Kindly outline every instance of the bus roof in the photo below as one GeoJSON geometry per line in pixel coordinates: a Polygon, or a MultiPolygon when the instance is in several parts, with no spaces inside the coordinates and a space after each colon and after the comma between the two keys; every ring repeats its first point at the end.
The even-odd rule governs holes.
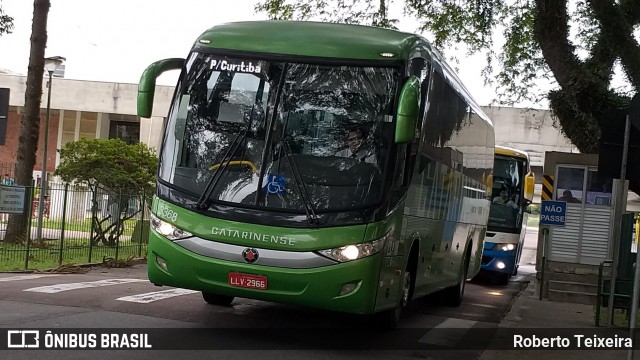
{"type": "Polygon", "coordinates": [[[495,145],[495,154],[516,157],[526,159],[528,160],[528,153],[524,151],[502,146],[495,145]]]}
{"type": "Polygon", "coordinates": [[[409,49],[420,38],[416,35],[393,30],[367,26],[330,23],[299,21],[248,21],[222,24],[213,27],[204,32],[196,41],[195,46],[209,48],[291,55],[350,59],[392,61],[407,58],[409,49]],[[391,53],[397,55],[393,57],[382,57],[380,53],[391,53]]]}

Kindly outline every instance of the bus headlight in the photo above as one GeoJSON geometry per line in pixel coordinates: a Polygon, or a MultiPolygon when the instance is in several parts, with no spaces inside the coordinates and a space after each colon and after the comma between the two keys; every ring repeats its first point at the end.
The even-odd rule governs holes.
{"type": "Polygon", "coordinates": [[[162,220],[153,214],[151,214],[151,226],[154,231],[165,237],[170,240],[177,240],[189,237],[193,235],[188,232],[178,228],[171,224],[167,222],[162,220]]]}
{"type": "Polygon", "coordinates": [[[493,250],[512,251],[516,249],[517,245],[516,244],[508,243],[498,243],[497,245],[496,243],[492,249],[493,250]]]}
{"type": "Polygon", "coordinates": [[[384,246],[387,235],[377,240],[365,243],[348,245],[337,248],[322,250],[318,251],[321,255],[340,262],[345,262],[355,260],[373,255],[379,252],[384,246]]]}

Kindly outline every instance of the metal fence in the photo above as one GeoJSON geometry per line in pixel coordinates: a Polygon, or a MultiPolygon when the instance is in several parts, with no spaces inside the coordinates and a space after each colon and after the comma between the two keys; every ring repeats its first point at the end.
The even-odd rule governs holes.
{"type": "Polygon", "coordinates": [[[3,180],[5,176],[10,176],[8,177],[12,179],[14,178],[15,168],[15,163],[8,163],[0,162],[0,178],[1,176],[3,180]]]}
{"type": "Polygon", "coordinates": [[[25,188],[25,196],[26,238],[20,243],[16,243],[7,237],[7,223],[11,214],[0,213],[0,271],[55,268],[67,264],[83,264],[146,257],[149,226],[149,208],[151,197],[146,194],[115,194],[100,190],[95,194],[87,187],[67,184],[49,183],[44,199],[41,226],[38,227],[38,207],[41,188],[37,186],[25,188]],[[104,232],[105,236],[98,236],[104,232]]]}

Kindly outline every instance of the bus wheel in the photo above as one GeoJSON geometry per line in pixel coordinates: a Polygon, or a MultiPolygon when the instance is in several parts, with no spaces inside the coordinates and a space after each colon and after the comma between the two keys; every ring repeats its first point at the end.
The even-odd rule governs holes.
{"type": "Polygon", "coordinates": [[[496,273],[495,276],[495,281],[497,285],[507,285],[509,281],[510,275],[511,274],[505,273],[496,273]]]}
{"type": "Polygon", "coordinates": [[[453,307],[456,307],[460,305],[463,299],[468,271],[470,255],[470,252],[467,252],[464,261],[464,269],[462,272],[462,276],[458,284],[454,286],[447,288],[443,291],[442,298],[445,305],[453,307]]]}
{"type": "Polygon", "coordinates": [[[402,312],[406,307],[409,300],[409,296],[411,289],[412,280],[410,271],[405,271],[403,278],[403,286],[402,291],[399,302],[397,306],[391,309],[386,310],[378,314],[378,321],[381,328],[387,330],[392,330],[396,329],[399,324],[402,312]]]}
{"type": "Polygon", "coordinates": [[[235,297],[231,296],[221,295],[212,293],[202,292],[203,299],[209,304],[223,306],[230,306],[235,297]]]}

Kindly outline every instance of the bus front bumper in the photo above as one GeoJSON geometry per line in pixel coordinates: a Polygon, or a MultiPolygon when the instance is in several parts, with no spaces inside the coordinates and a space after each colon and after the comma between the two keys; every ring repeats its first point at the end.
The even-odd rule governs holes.
{"type": "Polygon", "coordinates": [[[380,254],[353,261],[326,266],[310,268],[289,268],[258,265],[218,259],[201,255],[188,250],[150,231],[148,248],[148,276],[150,281],[157,285],[164,285],[236,297],[313,307],[358,314],[374,313],[378,279],[382,258],[380,254]],[[263,290],[239,287],[230,285],[229,275],[231,272],[264,277],[267,281],[267,288],[263,290]]]}
{"type": "Polygon", "coordinates": [[[515,260],[517,252],[516,250],[509,251],[497,250],[484,250],[482,260],[481,267],[481,271],[488,271],[502,273],[513,274],[515,270],[515,260]]]}

